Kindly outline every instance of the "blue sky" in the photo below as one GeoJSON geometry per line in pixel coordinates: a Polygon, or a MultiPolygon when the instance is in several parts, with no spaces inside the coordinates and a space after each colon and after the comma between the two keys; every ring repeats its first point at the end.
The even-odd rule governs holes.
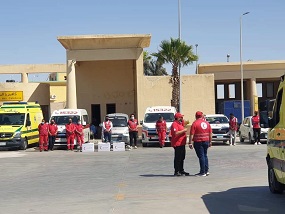
{"type": "MultiPolygon", "coordinates": [[[[146,0],[142,1],[132,0],[83,0],[79,1],[71,0],[27,0],[23,1],[10,0],[1,2],[0,17],[1,37],[0,44],[0,64],[27,64],[50,63],[65,63],[65,50],[57,40],[57,36],[92,34],[152,34],[151,44],[147,51],[151,53],[157,51],[162,40],[178,37],[178,0],[146,0]]],[[[242,13],[250,11],[249,15],[243,16],[243,59],[256,61],[265,60],[284,60],[285,44],[285,31],[284,27],[285,19],[285,0],[268,1],[262,0],[202,0],[198,1],[190,0],[181,0],[181,37],[187,44],[192,45],[198,44],[199,63],[227,62],[226,54],[230,54],[230,62],[239,61],[239,18],[242,13]]],[[[182,69],[182,74],[194,74],[195,64],[182,69]]],[[[33,76],[34,80],[47,77],[39,76],[33,76]]],[[[171,72],[170,67],[166,65],[168,72],[171,72]]],[[[11,78],[19,78],[14,74],[11,78]]]]}

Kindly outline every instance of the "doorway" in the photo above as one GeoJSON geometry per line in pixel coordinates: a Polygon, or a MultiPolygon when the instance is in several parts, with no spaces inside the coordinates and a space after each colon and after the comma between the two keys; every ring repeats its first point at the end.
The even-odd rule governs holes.
{"type": "Polygon", "coordinates": [[[100,104],[91,104],[91,110],[92,124],[96,125],[94,126],[99,126],[99,125],[101,122],[101,111],[100,104]]]}

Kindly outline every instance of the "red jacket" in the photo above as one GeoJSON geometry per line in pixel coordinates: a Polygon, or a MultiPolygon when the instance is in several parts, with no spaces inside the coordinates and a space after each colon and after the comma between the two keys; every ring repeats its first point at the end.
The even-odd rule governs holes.
{"type": "Polygon", "coordinates": [[[165,120],[161,121],[159,119],[156,123],[156,128],[157,132],[166,132],[167,128],[166,121],[165,120]]]}
{"type": "Polygon", "coordinates": [[[83,135],[83,128],[82,124],[76,124],[75,126],[76,130],[75,128],[75,133],[78,135],[83,135]]]}
{"type": "Polygon", "coordinates": [[[129,131],[131,132],[134,131],[138,131],[137,127],[138,125],[138,123],[136,119],[135,118],[132,122],[132,120],[128,120],[129,131]]]}
{"type": "Polygon", "coordinates": [[[192,124],[190,132],[190,135],[193,135],[193,141],[196,142],[201,142],[206,141],[207,143],[210,139],[210,135],[212,132],[212,130],[210,124],[202,118],[198,118],[200,119],[195,120],[192,124]]]}
{"type": "Polygon", "coordinates": [[[172,123],[171,130],[171,134],[172,138],[171,139],[171,143],[172,147],[174,147],[186,145],[186,133],[185,133],[178,135],[177,136],[176,132],[184,130],[184,128],[183,123],[179,122],[176,120],[172,123]]]}
{"type": "Polygon", "coordinates": [[[252,116],[252,120],[253,128],[260,128],[260,119],[258,115],[256,116],[252,116]]]}
{"type": "Polygon", "coordinates": [[[38,126],[39,135],[45,136],[48,135],[48,124],[45,123],[43,124],[40,123],[38,126]]]}
{"type": "Polygon", "coordinates": [[[66,134],[69,135],[74,135],[75,133],[75,128],[76,130],[75,124],[71,123],[72,124],[68,124],[64,125],[66,126],[66,134]]]}
{"type": "Polygon", "coordinates": [[[238,127],[238,122],[236,117],[231,118],[229,119],[230,121],[229,122],[230,130],[234,130],[237,131],[238,127]]]}
{"type": "Polygon", "coordinates": [[[48,124],[48,126],[49,132],[51,136],[56,136],[58,129],[57,125],[55,124],[48,124]]]}

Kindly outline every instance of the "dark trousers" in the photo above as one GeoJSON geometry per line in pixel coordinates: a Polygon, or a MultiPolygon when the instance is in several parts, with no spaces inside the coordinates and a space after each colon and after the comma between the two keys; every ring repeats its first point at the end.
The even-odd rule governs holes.
{"type": "Polygon", "coordinates": [[[260,142],[260,128],[253,128],[254,141],[256,142],[260,142]]]}
{"type": "Polygon", "coordinates": [[[130,142],[130,146],[133,146],[134,143],[134,146],[137,146],[137,142],[138,132],[136,131],[131,131],[130,133],[129,131],[130,142]]]}
{"type": "Polygon", "coordinates": [[[182,172],[184,171],[184,161],[186,152],[185,147],[185,145],[181,146],[174,147],[175,152],[174,157],[174,165],[175,173],[182,172]]]}
{"type": "Polygon", "coordinates": [[[49,136],[49,150],[53,150],[54,145],[56,136],[49,136]]]}
{"type": "Polygon", "coordinates": [[[200,167],[200,174],[204,174],[208,172],[209,168],[207,153],[208,148],[209,146],[209,142],[204,141],[202,142],[194,142],[194,147],[196,154],[199,159],[200,167]]]}
{"type": "Polygon", "coordinates": [[[111,132],[104,132],[104,141],[107,142],[111,142],[111,132]]]}

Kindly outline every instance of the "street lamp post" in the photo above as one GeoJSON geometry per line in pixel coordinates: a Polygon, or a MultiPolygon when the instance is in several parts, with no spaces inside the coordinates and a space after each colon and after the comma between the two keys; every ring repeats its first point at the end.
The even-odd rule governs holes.
{"type": "Polygon", "coordinates": [[[242,121],[244,118],[244,93],[243,76],[243,71],[242,54],[242,17],[245,15],[249,14],[249,12],[245,12],[247,13],[243,13],[240,17],[240,64],[241,80],[241,107],[242,117],[242,121]]]}
{"type": "MultiPolygon", "coordinates": [[[[196,74],[198,74],[198,58],[196,61],[196,74]]],[[[195,53],[197,57],[197,52],[198,44],[195,44],[196,49],[196,53],[195,53]]]]}
{"type": "MultiPolygon", "coordinates": [[[[181,96],[182,92],[182,86],[181,73],[181,69],[180,62],[178,66],[179,78],[179,107],[178,111],[181,112],[182,110],[182,104],[181,100],[182,94],[181,96]]],[[[179,40],[181,40],[181,7],[180,0],[178,0],[178,32],[179,40]]]]}

